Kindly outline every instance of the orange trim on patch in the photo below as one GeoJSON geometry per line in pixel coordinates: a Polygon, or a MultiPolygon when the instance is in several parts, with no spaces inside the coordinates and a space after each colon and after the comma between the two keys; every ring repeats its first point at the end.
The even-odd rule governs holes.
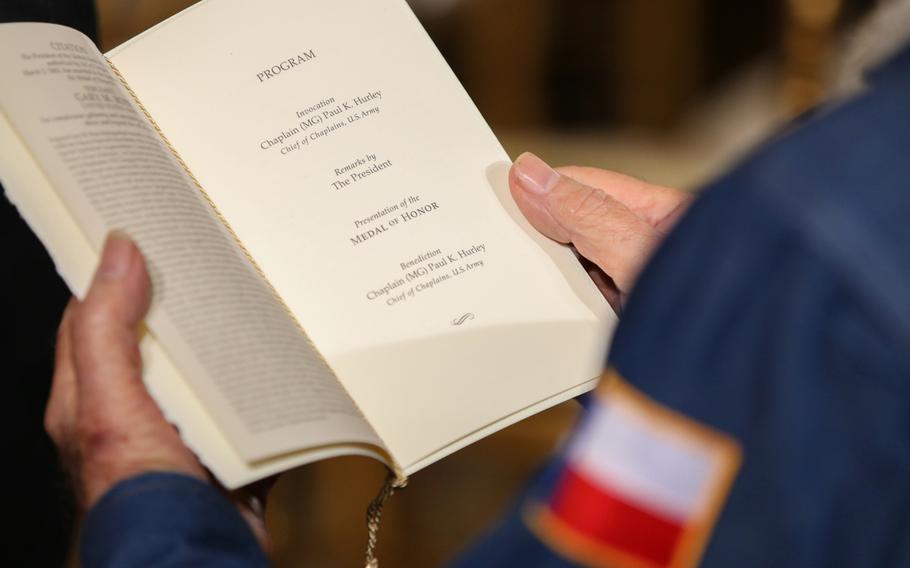
{"type": "MultiPolygon", "coordinates": [[[[738,443],[728,435],[698,422],[658,403],[628,384],[616,371],[611,369],[606,373],[596,392],[598,405],[622,405],[642,419],[648,429],[670,443],[697,448],[707,456],[711,464],[708,476],[695,500],[695,506],[680,523],[682,531],[668,564],[659,564],[604,542],[572,526],[546,505],[536,505],[525,514],[526,523],[543,541],[565,557],[589,566],[612,568],[688,568],[696,565],[701,559],[722,507],[726,500],[742,461],[742,452],[738,443]]],[[[566,467],[573,467],[570,461],[566,467]]]]}
{"type": "Polygon", "coordinates": [[[579,532],[552,513],[548,506],[537,504],[525,516],[526,523],[545,543],[563,556],[579,563],[598,568],[664,568],[656,564],[626,553],[619,549],[602,543],[579,532]]]}

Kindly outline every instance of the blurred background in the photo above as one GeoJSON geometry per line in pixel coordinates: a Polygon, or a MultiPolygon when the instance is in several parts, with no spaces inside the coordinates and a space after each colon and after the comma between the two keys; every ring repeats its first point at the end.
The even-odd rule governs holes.
{"type": "MultiPolygon", "coordinates": [[[[411,0],[411,5],[512,157],[530,149],[555,164],[581,164],[611,168],[669,186],[697,189],[790,118],[820,100],[842,32],[862,14],[870,0],[772,0],[735,2],[720,0],[411,0]]],[[[574,401],[501,432],[415,475],[411,487],[395,496],[386,511],[380,539],[380,559],[387,566],[436,566],[451,557],[493,522],[570,427],[578,411],[574,401]]],[[[275,538],[277,566],[357,566],[363,554],[365,507],[382,483],[383,470],[369,460],[345,459],[309,466],[280,479],[268,515],[275,538]]],[[[104,49],[114,46],[190,3],[182,0],[98,0],[100,35],[104,49]]]]}
{"type": "MultiPolygon", "coordinates": [[[[559,164],[575,163],[613,168],[667,185],[691,188],[700,186],[787,119],[816,103],[823,96],[829,71],[843,34],[876,0],[585,0],[408,0],[512,157],[528,148],[559,164]]],[[[101,45],[107,50],[193,2],[186,0],[98,0],[101,45]]]]}
{"type": "MultiPolygon", "coordinates": [[[[839,45],[852,26],[874,2],[869,0],[521,0],[409,0],[413,8],[513,158],[528,149],[555,164],[591,165],[613,169],[657,183],[697,190],[782,125],[823,98],[839,45]]],[[[436,566],[445,562],[492,524],[571,426],[579,410],[572,401],[497,434],[415,475],[409,488],[393,497],[386,511],[380,537],[380,557],[385,566],[436,566]]],[[[368,459],[341,459],[309,466],[283,476],[272,495],[268,519],[274,536],[276,566],[361,566],[365,540],[365,509],[384,479],[384,469],[368,459]]],[[[97,0],[97,31],[101,48],[105,51],[193,3],[185,0],[97,0]]]]}

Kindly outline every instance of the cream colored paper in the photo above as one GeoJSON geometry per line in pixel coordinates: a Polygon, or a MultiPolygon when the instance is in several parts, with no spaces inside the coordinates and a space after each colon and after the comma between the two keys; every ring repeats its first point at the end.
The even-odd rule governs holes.
{"type": "MultiPolygon", "coordinates": [[[[0,92],[0,114],[5,115],[2,175],[9,196],[47,245],[66,280],[78,295],[83,292],[103,236],[113,228],[126,229],[146,252],[155,288],[155,300],[148,318],[149,327],[166,346],[170,360],[177,361],[193,390],[206,401],[206,414],[184,404],[174,417],[190,439],[208,438],[194,435],[197,421],[201,432],[209,430],[212,415],[239,454],[249,463],[306,448],[355,443],[382,447],[377,437],[281,307],[178,166],[88,39],[69,28],[38,24],[0,25],[0,70],[4,83],[17,87],[0,92]],[[221,361],[232,361],[237,370],[225,367],[221,361]]],[[[150,349],[151,367],[173,376],[171,367],[159,362],[157,343],[150,349]]],[[[159,390],[162,399],[180,399],[167,393],[187,387],[181,384],[159,390]]],[[[212,444],[217,453],[223,437],[212,444]]],[[[181,405],[165,403],[169,411],[181,405]]]]}
{"type": "Polygon", "coordinates": [[[533,233],[515,210],[507,189],[508,158],[403,0],[273,0],[253,4],[239,0],[206,0],[109,54],[326,358],[397,460],[411,472],[469,441],[584,390],[599,375],[615,318],[570,253],[533,233]]]}

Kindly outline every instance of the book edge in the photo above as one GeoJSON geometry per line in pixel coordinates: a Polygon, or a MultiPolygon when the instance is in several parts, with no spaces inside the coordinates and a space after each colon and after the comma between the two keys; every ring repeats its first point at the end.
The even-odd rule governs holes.
{"type": "Polygon", "coordinates": [[[476,442],[530,417],[536,415],[562,403],[591,391],[595,388],[602,377],[598,376],[515,412],[481,428],[408,465],[403,468],[404,473],[409,476],[458,451],[476,442]]]}
{"type": "MultiPolygon", "coordinates": [[[[403,469],[398,463],[387,444],[382,438],[371,423],[357,401],[339,378],[336,370],[313,342],[296,316],[290,309],[278,291],[267,277],[262,269],[220,211],[215,203],[192,172],[177,150],[170,142],[151,114],[143,104],[140,98],[114,64],[106,55],[102,56],[123,87],[132,98],[149,123],[209,206],[212,212],[228,233],[245,257],[268,288],[275,299],[303,338],[331,372],[333,379],[351,401],[363,420],[383,446],[382,450],[389,456],[392,464],[386,464],[397,477],[404,479],[403,469]]],[[[209,0],[204,0],[186,10],[191,9],[209,0]]],[[[308,451],[305,447],[299,451],[308,451]]]]}

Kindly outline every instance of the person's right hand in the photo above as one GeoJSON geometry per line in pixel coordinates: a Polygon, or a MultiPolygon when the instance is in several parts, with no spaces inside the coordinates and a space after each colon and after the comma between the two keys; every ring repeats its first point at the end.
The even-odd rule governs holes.
{"type": "Polygon", "coordinates": [[[639,273],[655,248],[691,203],[692,197],[682,191],[652,184],[621,174],[596,168],[566,167],[555,170],[533,154],[525,153],[517,159],[510,172],[510,186],[512,194],[522,212],[537,230],[560,243],[572,244],[581,255],[600,269],[588,271],[615,310],[619,312],[639,273]]]}

